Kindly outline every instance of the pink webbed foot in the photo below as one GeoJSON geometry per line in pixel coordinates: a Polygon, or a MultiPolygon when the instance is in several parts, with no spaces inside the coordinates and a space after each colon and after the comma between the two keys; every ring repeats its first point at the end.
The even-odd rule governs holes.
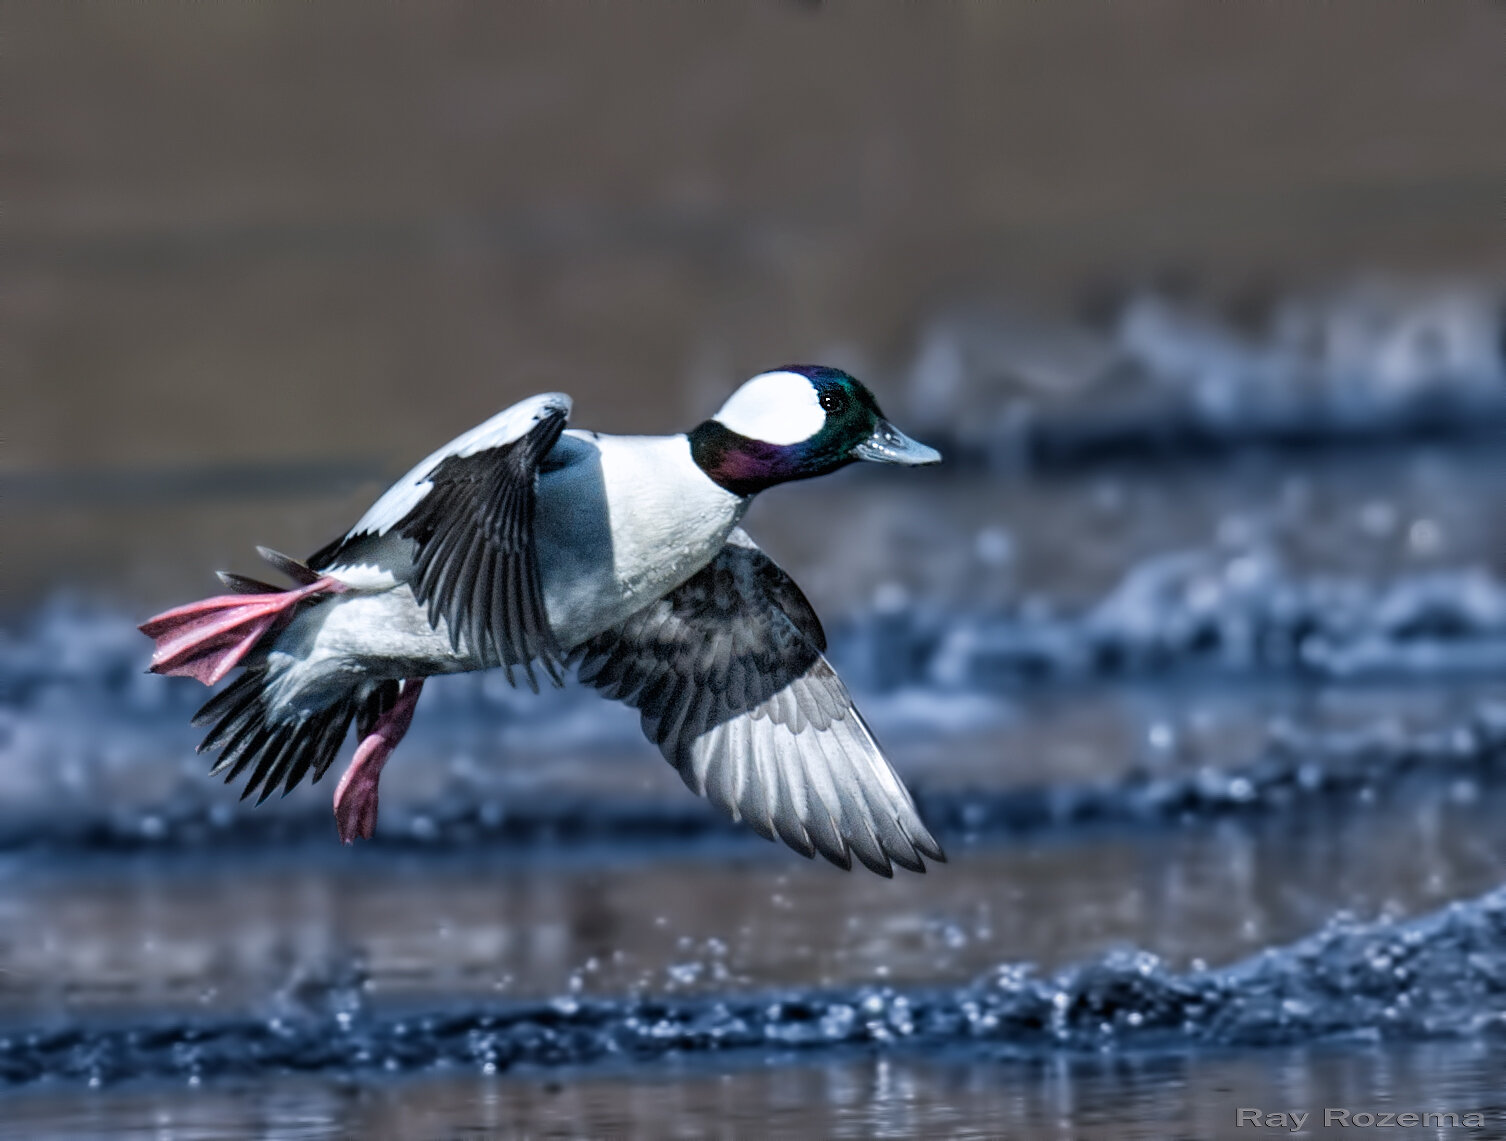
{"type": "Polygon", "coordinates": [[[377,823],[380,777],[386,762],[409,728],[423,684],[422,678],[405,680],[393,706],[380,716],[371,730],[360,743],[353,759],[343,775],[334,794],[334,813],[340,838],[344,844],[351,844],[356,838],[371,839],[377,823]]]}
{"type": "Polygon", "coordinates": [[[344,592],[344,583],[326,575],[293,590],[217,596],[166,611],[145,622],[138,628],[157,642],[149,671],[167,675],[192,677],[211,687],[226,676],[269,632],[291,619],[298,602],[314,594],[344,592]]]}

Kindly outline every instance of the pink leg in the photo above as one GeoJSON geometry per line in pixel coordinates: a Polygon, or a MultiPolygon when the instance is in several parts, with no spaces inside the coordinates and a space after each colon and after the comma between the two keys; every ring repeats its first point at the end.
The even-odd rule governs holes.
{"type": "Polygon", "coordinates": [[[165,675],[190,676],[211,687],[226,676],[267,633],[291,619],[298,603],[313,594],[344,592],[345,584],[327,575],[299,588],[271,593],[216,596],[167,611],[143,623],[139,628],[156,642],[150,671],[165,675]]]}
{"type": "Polygon", "coordinates": [[[423,679],[408,679],[402,683],[400,694],[392,708],[380,716],[370,732],[361,742],[351,763],[343,775],[334,795],[334,812],[340,837],[346,845],[358,838],[371,839],[377,822],[379,781],[384,765],[409,728],[423,684],[423,679]]]}

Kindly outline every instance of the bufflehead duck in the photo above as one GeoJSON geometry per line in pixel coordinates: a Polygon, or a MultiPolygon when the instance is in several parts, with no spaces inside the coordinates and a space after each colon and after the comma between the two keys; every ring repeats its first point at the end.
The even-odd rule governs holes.
{"type": "Polygon", "coordinates": [[[167,611],[140,626],[157,643],[150,670],[215,684],[240,665],[242,676],[199,710],[192,723],[213,726],[200,748],[220,751],[211,774],[249,775],[242,798],[260,789],[259,802],[328,771],[353,721],[361,741],[333,796],[338,832],[345,843],[374,834],[381,769],[409,726],[426,676],[498,667],[538,688],[538,671],[559,685],[569,665],[583,682],[641,711],[642,729],[692,789],[769,838],[850,869],[852,856],[877,873],[892,875],[891,861],[916,872],[945,857],[824,654],[825,632],[802,591],[738,526],[754,494],[775,484],[822,475],[858,460],[911,466],[939,463],[940,455],[891,426],[864,384],[837,368],[794,364],[756,376],[741,386],[715,416],[687,433],[661,437],[613,436],[566,428],[571,399],[556,392],[524,400],[438,449],[383,494],[350,531],[303,562],[258,547],[265,559],[295,582],[291,590],[222,571],[221,580],[235,592],[167,611]]]}

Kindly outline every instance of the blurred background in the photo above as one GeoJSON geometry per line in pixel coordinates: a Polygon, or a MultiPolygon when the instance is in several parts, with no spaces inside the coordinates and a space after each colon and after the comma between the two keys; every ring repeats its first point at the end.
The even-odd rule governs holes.
{"type": "Polygon", "coordinates": [[[1235,1127],[1234,1106],[1479,1110],[1499,1124],[1506,1007],[1506,772],[1506,522],[1494,505],[1506,471],[1506,89],[1502,5],[869,5],[763,1],[738,5],[11,5],[4,24],[3,496],[10,533],[0,564],[0,1075],[1,1128],[19,1136],[686,1135],[770,1129],[789,1135],[1215,1136],[1235,1127]],[[766,494],[747,526],[812,596],[846,675],[954,862],[892,883],[811,864],[720,821],[639,738],[634,715],[575,689],[535,698],[486,675],[437,681],[389,775],[379,838],[353,851],[336,845],[325,784],[251,812],[193,756],[195,684],[142,676],[150,645],[132,627],[155,610],[214,591],[217,567],[256,573],[253,543],[306,554],[342,530],[413,459],[525,394],[565,389],[581,426],[616,432],[682,431],[709,415],[742,378],[790,360],[835,363],[866,379],[893,420],[949,456],[937,472],[858,471],[766,494]]]}

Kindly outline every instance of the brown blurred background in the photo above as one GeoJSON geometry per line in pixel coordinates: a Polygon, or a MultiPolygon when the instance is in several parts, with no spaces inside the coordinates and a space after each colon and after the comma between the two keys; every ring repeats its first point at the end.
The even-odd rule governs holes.
{"type": "Polygon", "coordinates": [[[1218,283],[1309,281],[1374,268],[1408,273],[1497,271],[1506,266],[1506,8],[1498,4],[799,4],[742,4],[36,5],[7,7],[4,77],[4,471],[20,532],[0,570],[8,598],[26,600],[62,582],[114,583],[159,602],[205,577],[200,556],[225,557],[257,539],[298,550],[320,544],[387,474],[515,398],[551,386],[573,393],[578,424],[616,431],[677,430],[705,416],[739,377],[787,359],[832,359],[866,370],[890,401],[920,321],[949,300],[1000,293],[1063,309],[1096,287],[1175,269],[1218,283]],[[302,463],[306,476],[217,512],[177,510],[154,493],[239,466],[242,476],[302,463]]]}

